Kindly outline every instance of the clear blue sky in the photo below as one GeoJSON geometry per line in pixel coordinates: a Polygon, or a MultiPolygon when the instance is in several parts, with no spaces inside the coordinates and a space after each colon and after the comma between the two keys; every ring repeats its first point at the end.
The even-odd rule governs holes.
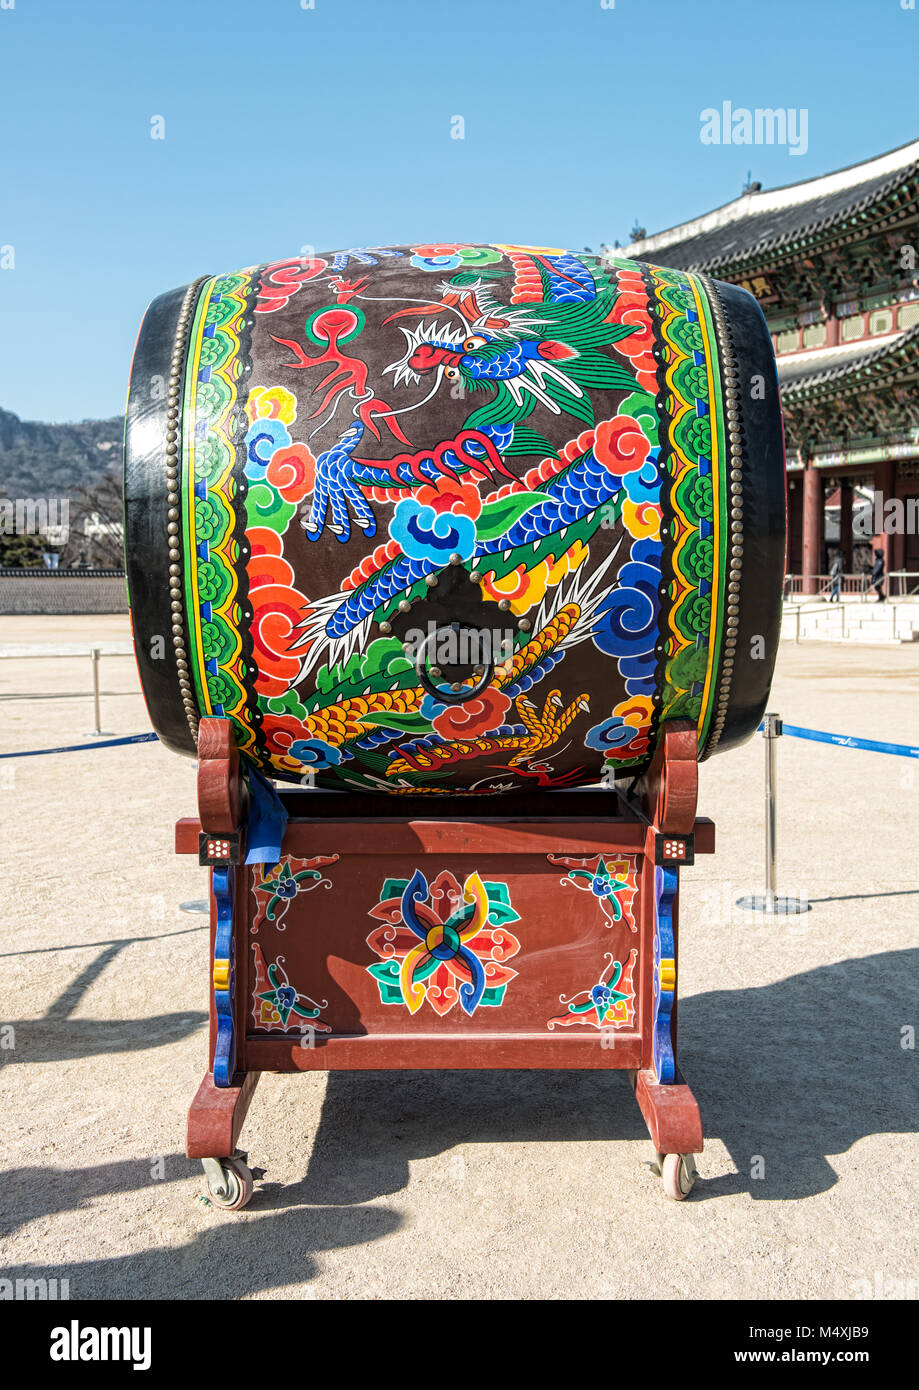
{"type": "Polygon", "coordinates": [[[918,137],[919,10],[903,10],[900,0],[617,0],[610,10],[598,0],[315,0],[311,11],[298,0],[16,0],[0,12],[0,246],[15,247],[15,269],[0,271],[0,405],[30,419],[65,420],[116,414],[123,409],[129,363],[139,321],[149,299],[196,276],[299,253],[304,243],[323,248],[437,239],[591,246],[627,240],[636,217],[651,233],[734,198],[750,170],[765,186],[794,182],[871,156],[918,137]],[[727,100],[737,106],[807,107],[809,149],[797,158],[783,148],[702,145],[699,111],[727,100]],[[165,140],[150,139],[151,117],[165,117],[165,140]],[[465,140],[449,138],[454,115],[465,119],[465,140]]]}

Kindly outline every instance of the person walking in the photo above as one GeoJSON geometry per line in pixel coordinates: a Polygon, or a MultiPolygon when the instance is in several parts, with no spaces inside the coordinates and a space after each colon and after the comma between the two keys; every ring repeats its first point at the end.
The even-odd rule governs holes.
{"type": "Polygon", "coordinates": [[[878,595],[877,602],[885,601],[885,594],[883,589],[885,570],[883,549],[875,549],[873,566],[871,572],[871,587],[875,589],[878,595]]]}
{"type": "Polygon", "coordinates": [[[829,572],[831,590],[829,600],[831,602],[841,602],[841,586],[844,567],[841,552],[836,551],[829,572]]]}

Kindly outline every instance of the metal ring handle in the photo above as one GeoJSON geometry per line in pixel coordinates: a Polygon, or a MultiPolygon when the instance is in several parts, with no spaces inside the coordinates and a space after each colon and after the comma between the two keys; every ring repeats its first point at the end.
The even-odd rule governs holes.
{"type": "Polygon", "coordinates": [[[482,674],[472,686],[462,683],[459,689],[452,688],[458,683],[437,684],[430,671],[438,669],[435,665],[430,670],[428,665],[432,647],[440,640],[445,632],[452,632],[457,634],[465,628],[474,631],[480,631],[467,624],[454,622],[431,631],[419,647],[415,662],[418,679],[423,688],[442,704],[458,705],[480,694],[491,682],[494,672],[494,660],[476,662],[475,670],[481,670],[482,674]]]}

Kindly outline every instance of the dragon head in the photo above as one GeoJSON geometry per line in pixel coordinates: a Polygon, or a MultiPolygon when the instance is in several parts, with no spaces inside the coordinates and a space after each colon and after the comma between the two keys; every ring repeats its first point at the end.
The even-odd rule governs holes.
{"type": "Polygon", "coordinates": [[[432,321],[429,325],[422,321],[414,330],[399,325],[406,342],[406,350],[402,357],[384,368],[384,373],[392,373],[394,384],[419,382],[423,376],[435,372],[449,380],[458,380],[461,375],[460,365],[464,356],[485,345],[489,340],[479,334],[465,332],[462,328],[438,324],[432,321]]]}

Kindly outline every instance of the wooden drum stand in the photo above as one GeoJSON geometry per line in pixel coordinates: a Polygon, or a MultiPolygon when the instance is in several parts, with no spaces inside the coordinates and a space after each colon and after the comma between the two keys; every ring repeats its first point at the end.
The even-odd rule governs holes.
{"type": "Polygon", "coordinates": [[[233,1211],[253,1195],[253,1174],[235,1148],[259,1075],[262,1071],[450,1069],[625,1069],[650,1133],[667,1195],[679,1200],[689,1192],[703,1141],[699,1109],[676,1064],[677,924],[679,868],[714,849],[714,824],[697,817],[697,731],[691,722],[665,723],[654,762],[631,796],[613,787],[490,797],[485,815],[477,795],[397,796],[377,801],[363,795],[292,788],[279,791],[288,818],[278,863],[245,865],[248,795],[228,720],[206,718],[199,725],[198,818],[179,820],[175,847],[210,867],[210,1065],[188,1113],[187,1155],[203,1161],[212,1203],[233,1211]]]}

